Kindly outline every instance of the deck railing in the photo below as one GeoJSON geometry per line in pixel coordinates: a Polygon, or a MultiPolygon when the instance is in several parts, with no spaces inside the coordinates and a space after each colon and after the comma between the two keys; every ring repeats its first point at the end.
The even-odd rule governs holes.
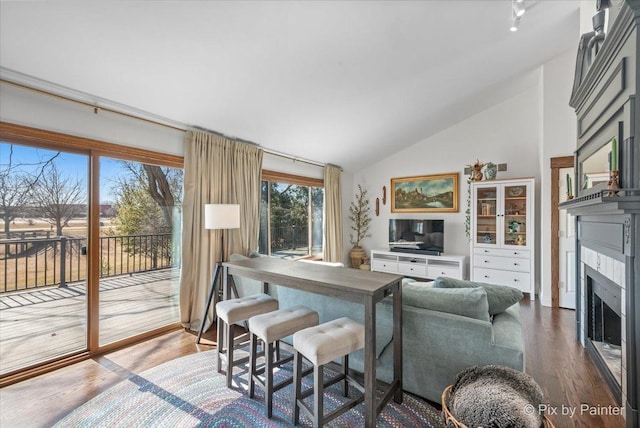
{"type": "MultiPolygon", "coordinates": [[[[87,268],[87,249],[86,238],[80,238],[60,236],[52,238],[10,239],[0,240],[0,277],[4,278],[0,286],[0,292],[6,292],[55,285],[64,287],[70,282],[85,280],[87,268]]],[[[174,267],[173,246],[172,233],[164,234],[145,234],[108,236],[100,237],[100,251],[99,260],[101,277],[150,271],[174,267]]]]}
{"type": "Polygon", "coordinates": [[[275,227],[271,228],[271,251],[273,252],[285,250],[296,249],[303,247],[308,247],[309,237],[309,231],[307,226],[299,226],[291,225],[293,226],[281,227],[275,227]]]}

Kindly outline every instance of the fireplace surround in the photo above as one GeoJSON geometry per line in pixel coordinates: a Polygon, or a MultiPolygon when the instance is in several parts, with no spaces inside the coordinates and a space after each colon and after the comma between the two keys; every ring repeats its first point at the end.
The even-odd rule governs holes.
{"type": "Polygon", "coordinates": [[[606,380],[613,394],[623,408],[627,428],[639,427],[640,385],[640,216],[640,108],[638,104],[640,19],[640,0],[626,0],[615,2],[598,2],[599,7],[611,4],[609,29],[591,64],[583,61],[585,44],[581,44],[578,52],[573,91],[570,102],[577,115],[577,149],[575,153],[575,198],[560,205],[575,217],[577,235],[576,250],[576,330],[577,336],[606,380]],[[592,178],[603,174],[612,177],[608,182],[592,178]],[[593,167],[604,163],[605,167],[598,170],[593,167]]]}

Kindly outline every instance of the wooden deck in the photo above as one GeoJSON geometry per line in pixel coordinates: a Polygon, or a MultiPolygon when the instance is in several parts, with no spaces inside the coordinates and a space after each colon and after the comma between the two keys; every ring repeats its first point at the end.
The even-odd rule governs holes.
{"type": "MultiPolygon", "coordinates": [[[[52,287],[28,291],[0,294],[0,373],[4,374],[48,359],[86,348],[86,283],[80,281],[65,288],[52,287]]],[[[179,321],[178,297],[179,269],[165,269],[155,271],[102,279],[100,285],[100,346],[179,321]]]]}

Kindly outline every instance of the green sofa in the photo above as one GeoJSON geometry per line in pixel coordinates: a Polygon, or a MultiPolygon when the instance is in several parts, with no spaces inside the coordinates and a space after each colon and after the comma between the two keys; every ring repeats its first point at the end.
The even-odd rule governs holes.
{"type": "MultiPolygon", "coordinates": [[[[460,289],[461,284],[457,283],[451,289],[437,289],[409,283],[403,286],[403,389],[439,404],[444,389],[455,381],[456,374],[469,366],[494,364],[507,366],[522,371],[524,367],[524,344],[519,316],[519,303],[515,303],[503,311],[490,316],[486,291],[480,287],[460,289]]],[[[318,312],[321,323],[340,317],[346,316],[363,323],[363,310],[361,305],[285,287],[270,285],[269,293],[278,299],[281,308],[297,305],[304,305],[318,312]]],[[[393,351],[390,345],[392,338],[392,307],[390,297],[376,304],[376,328],[377,378],[388,383],[393,377],[393,351]]],[[[254,294],[261,291],[261,285],[256,281],[238,277],[234,279],[240,296],[254,294]]],[[[350,367],[357,371],[363,372],[363,351],[353,353],[350,359],[350,367]]],[[[231,260],[238,260],[245,257],[233,254],[231,260]]]]}

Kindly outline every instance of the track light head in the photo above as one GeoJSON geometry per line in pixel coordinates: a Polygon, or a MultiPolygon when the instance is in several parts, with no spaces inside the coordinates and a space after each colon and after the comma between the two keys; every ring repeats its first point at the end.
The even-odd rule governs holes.
{"type": "Polygon", "coordinates": [[[512,32],[516,32],[518,29],[520,21],[520,17],[518,16],[512,20],[512,26],[510,27],[510,31],[512,32]]]}

